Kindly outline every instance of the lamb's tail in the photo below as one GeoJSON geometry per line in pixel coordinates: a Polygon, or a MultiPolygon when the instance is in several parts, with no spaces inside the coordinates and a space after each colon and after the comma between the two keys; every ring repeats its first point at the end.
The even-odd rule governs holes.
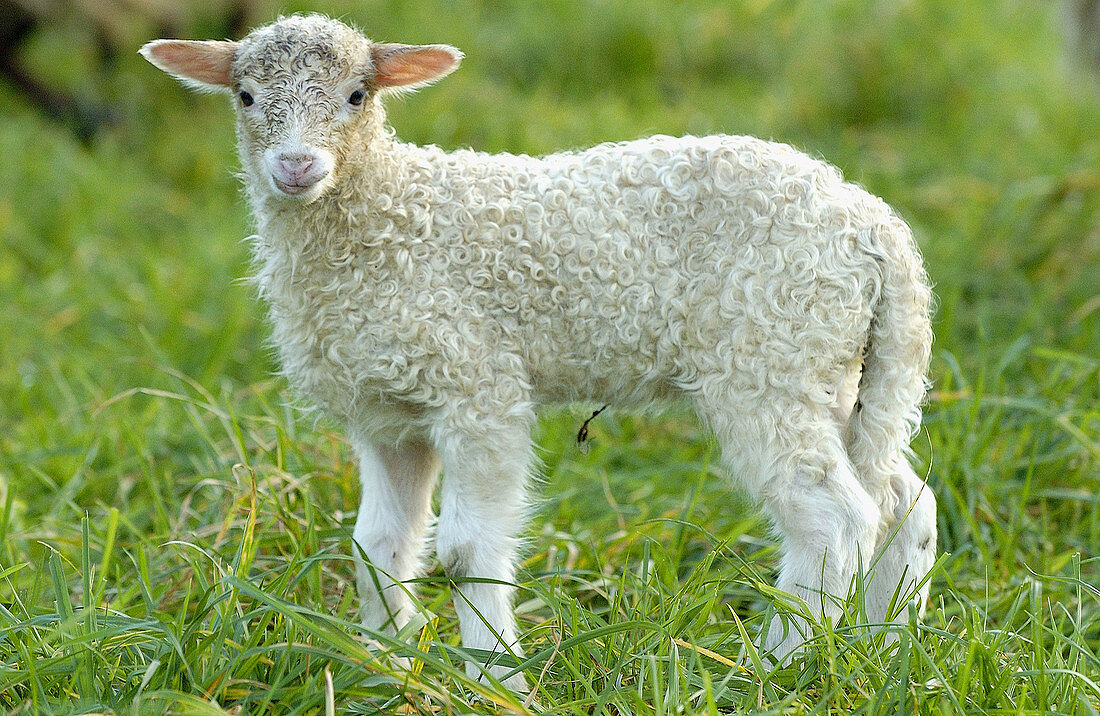
{"type": "Polygon", "coordinates": [[[932,295],[917,246],[907,225],[891,213],[865,236],[881,270],[881,285],[870,328],[856,405],[847,424],[846,443],[852,464],[864,484],[887,510],[893,509],[886,489],[891,477],[899,472],[899,462],[908,459],[910,443],[920,426],[922,404],[928,387],[927,376],[932,339],[930,314],[932,295]]]}

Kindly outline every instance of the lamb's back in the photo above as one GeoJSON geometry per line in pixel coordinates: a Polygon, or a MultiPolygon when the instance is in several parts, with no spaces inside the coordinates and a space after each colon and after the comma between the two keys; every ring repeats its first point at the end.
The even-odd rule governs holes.
{"type": "MultiPolygon", "coordinates": [[[[713,356],[721,343],[730,362],[737,347],[754,354],[760,332],[797,330],[807,307],[790,305],[790,299],[813,291],[835,271],[846,285],[834,298],[847,315],[830,331],[845,334],[843,351],[853,350],[869,314],[864,287],[851,281],[851,264],[871,262],[853,243],[831,234],[836,205],[864,192],[843,183],[837,170],[783,145],[746,137],[655,137],[538,158],[463,151],[432,156],[432,185],[445,188],[432,209],[432,234],[447,248],[445,272],[457,279],[452,288],[464,296],[454,305],[474,310],[489,329],[492,343],[520,358],[537,394],[554,400],[610,396],[623,402],[661,397],[680,383],[691,381],[701,351],[713,356]],[[814,273],[804,264],[823,260],[825,265],[814,273]]],[[[825,299],[815,309],[819,314],[833,308],[825,299]]]]}

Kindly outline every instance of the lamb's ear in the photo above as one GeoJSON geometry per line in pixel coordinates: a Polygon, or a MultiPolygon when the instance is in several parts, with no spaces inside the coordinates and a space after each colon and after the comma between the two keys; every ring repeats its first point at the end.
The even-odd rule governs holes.
{"type": "Polygon", "coordinates": [[[380,43],[371,45],[371,56],[375,74],[372,82],[377,89],[391,91],[411,90],[430,84],[454,71],[458,66],[464,55],[461,51],[448,45],[411,45],[380,43]]]}
{"type": "Polygon", "coordinates": [[[188,87],[203,91],[228,91],[232,89],[231,69],[237,47],[236,42],[222,41],[155,40],[142,47],[139,53],[155,66],[174,77],[188,87]]]}

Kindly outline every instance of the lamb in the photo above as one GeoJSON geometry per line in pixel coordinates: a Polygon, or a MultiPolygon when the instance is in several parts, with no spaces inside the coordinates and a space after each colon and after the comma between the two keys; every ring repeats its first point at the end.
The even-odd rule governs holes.
{"type": "MultiPolygon", "coordinates": [[[[930,289],[911,231],[884,202],[842,179],[838,170],[784,145],[741,136],[653,137],[542,157],[445,150],[400,142],[385,121],[384,98],[429,84],[454,71],[464,55],[448,45],[377,44],[341,22],[311,14],[282,18],[237,42],[157,40],[141,49],[147,60],[190,87],[233,94],[244,184],[258,228],[252,243],[257,290],[267,303],[282,370],[299,393],[343,424],[361,465],[362,501],[353,535],[364,627],[394,634],[414,610],[407,582],[422,572],[424,542],[433,522],[431,495],[442,470],[435,550],[452,586],[465,647],[522,655],[510,600],[534,460],[530,433],[538,404],[587,400],[639,407],[670,399],[687,399],[718,441],[729,476],[763,505],[784,545],[777,587],[803,600],[815,617],[837,617],[857,573],[866,572],[865,609],[872,624],[889,625],[892,605],[914,596],[924,606],[936,547],[935,498],[911,467],[908,445],[920,423],[931,346],[930,289]]],[[[785,659],[811,635],[806,623],[775,618],[761,636],[776,660],[785,659]]],[[[466,664],[471,676],[500,678],[512,690],[525,688],[523,672],[491,661],[466,664]]]]}

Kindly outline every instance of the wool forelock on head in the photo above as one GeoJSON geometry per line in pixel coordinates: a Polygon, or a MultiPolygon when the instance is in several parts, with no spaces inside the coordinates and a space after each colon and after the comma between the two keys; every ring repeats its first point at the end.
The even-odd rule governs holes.
{"type": "Polygon", "coordinates": [[[352,78],[365,83],[371,71],[369,41],[357,31],[338,21],[316,15],[283,17],[276,22],[256,29],[241,41],[234,65],[234,76],[241,82],[250,81],[280,95],[287,91],[306,90],[304,100],[328,100],[327,104],[337,105],[346,98],[332,94],[334,88],[352,78]]]}

